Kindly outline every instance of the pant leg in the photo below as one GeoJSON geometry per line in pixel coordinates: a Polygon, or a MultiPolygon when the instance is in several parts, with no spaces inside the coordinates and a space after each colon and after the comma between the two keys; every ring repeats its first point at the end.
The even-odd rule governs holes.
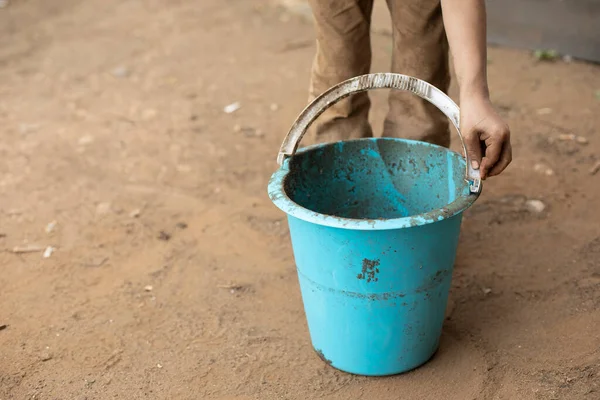
{"type": "MultiPolygon", "coordinates": [[[[317,40],[317,51],[313,64],[309,92],[309,102],[331,87],[347,79],[370,72],[371,62],[370,26],[373,0],[309,0],[314,16],[317,40]]],[[[373,136],[368,119],[370,101],[367,93],[363,92],[342,100],[330,108],[317,119],[309,132],[308,142],[325,142],[373,136]]]]}
{"type": "MultiPolygon", "coordinates": [[[[450,82],[448,51],[448,44],[443,23],[440,0],[387,0],[393,27],[393,52],[392,71],[416,77],[426,81],[447,93],[450,82]]],[[[393,91],[389,95],[389,112],[385,121],[383,136],[400,137],[424,141],[448,147],[450,143],[449,121],[435,106],[413,94],[393,91]]]]}

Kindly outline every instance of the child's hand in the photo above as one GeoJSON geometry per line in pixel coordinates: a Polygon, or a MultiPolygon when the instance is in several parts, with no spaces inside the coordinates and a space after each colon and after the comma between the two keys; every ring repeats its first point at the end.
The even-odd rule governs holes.
{"type": "Polygon", "coordinates": [[[480,168],[480,175],[482,179],[500,174],[512,162],[512,149],[510,141],[510,131],[508,126],[495,111],[488,98],[469,98],[465,99],[461,97],[461,113],[460,124],[468,154],[475,169],[480,168]]]}

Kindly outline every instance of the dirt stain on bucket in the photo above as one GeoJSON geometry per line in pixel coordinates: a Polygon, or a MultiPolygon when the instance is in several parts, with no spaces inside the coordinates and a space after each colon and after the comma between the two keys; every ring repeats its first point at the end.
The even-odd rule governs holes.
{"type": "Polygon", "coordinates": [[[330,365],[332,365],[332,361],[326,358],[321,349],[315,349],[316,354],[317,354],[322,361],[330,365]]]}
{"type": "Polygon", "coordinates": [[[366,280],[368,283],[373,282],[377,282],[378,278],[376,276],[379,272],[379,268],[377,268],[380,264],[380,259],[375,260],[371,260],[364,258],[362,265],[362,273],[357,274],[357,278],[366,280]]]}

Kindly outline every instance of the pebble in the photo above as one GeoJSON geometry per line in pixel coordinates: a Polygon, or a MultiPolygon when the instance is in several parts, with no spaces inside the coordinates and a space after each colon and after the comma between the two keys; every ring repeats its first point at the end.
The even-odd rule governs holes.
{"type": "Polygon", "coordinates": [[[153,290],[153,286],[152,285],[148,285],[144,287],[144,290],[147,292],[151,292],[153,290]]]}
{"type": "Polygon", "coordinates": [[[563,134],[559,135],[558,139],[562,141],[574,141],[580,144],[588,144],[588,139],[585,137],[572,134],[563,134]]]}
{"type": "Polygon", "coordinates": [[[270,106],[270,110],[273,111],[277,111],[279,109],[279,105],[275,103],[272,103],[270,106]]]}
{"type": "Polygon", "coordinates": [[[129,214],[130,217],[133,218],[138,218],[141,214],[141,209],[133,209],[129,214]]]}
{"type": "Polygon", "coordinates": [[[546,208],[546,206],[541,200],[531,199],[532,200],[527,200],[525,204],[525,208],[529,211],[535,213],[539,213],[543,212],[546,208]]]}
{"type": "Polygon", "coordinates": [[[48,223],[45,229],[45,232],[48,234],[52,233],[55,229],[57,225],[57,222],[55,221],[51,221],[53,222],[48,223]]]}
{"type": "Polygon", "coordinates": [[[534,171],[548,176],[552,176],[555,174],[553,170],[549,167],[546,165],[539,163],[534,165],[534,171]]]}
{"type": "Polygon", "coordinates": [[[238,102],[234,102],[224,107],[223,111],[228,114],[234,113],[235,112],[241,108],[241,104],[238,102]]]}
{"type": "Polygon", "coordinates": [[[48,246],[45,250],[43,254],[43,258],[47,258],[51,257],[51,256],[56,249],[54,247],[48,246]]]}

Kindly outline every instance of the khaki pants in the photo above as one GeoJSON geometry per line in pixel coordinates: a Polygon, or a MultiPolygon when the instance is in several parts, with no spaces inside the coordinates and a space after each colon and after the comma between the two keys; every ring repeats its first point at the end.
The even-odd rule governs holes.
{"type": "MultiPolygon", "coordinates": [[[[317,37],[317,52],[313,64],[309,93],[311,101],[320,94],[341,81],[370,72],[371,62],[370,26],[373,0],[309,0],[315,20],[317,37]]],[[[425,80],[447,93],[450,81],[448,58],[448,45],[442,19],[440,0],[387,0],[392,22],[393,36],[392,72],[413,76],[425,80]]],[[[383,136],[401,137],[429,142],[448,147],[450,143],[449,125],[447,119],[436,107],[412,94],[393,90],[389,94],[389,111],[385,120],[383,136]]],[[[345,99],[333,106],[316,121],[309,135],[309,141],[313,143],[367,137],[373,135],[368,119],[370,104],[368,94],[364,92],[345,99]]]]}

